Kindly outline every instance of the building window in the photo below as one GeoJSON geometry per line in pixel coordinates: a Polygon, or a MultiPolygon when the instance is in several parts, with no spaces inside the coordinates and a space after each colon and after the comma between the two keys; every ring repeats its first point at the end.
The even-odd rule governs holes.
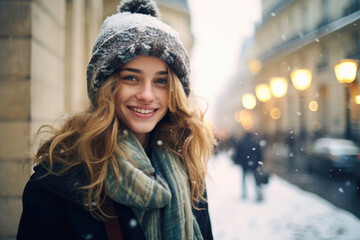
{"type": "Polygon", "coordinates": [[[304,0],[306,1],[303,1],[302,10],[302,18],[303,32],[305,33],[309,31],[310,31],[309,26],[309,14],[308,1],[304,0]]]}
{"type": "Polygon", "coordinates": [[[322,46],[321,48],[321,52],[319,57],[317,65],[317,69],[320,71],[326,69],[328,67],[329,57],[329,51],[327,47],[326,46],[322,46]]]}
{"type": "Polygon", "coordinates": [[[329,116],[328,101],[329,103],[329,90],[327,86],[323,85],[320,88],[319,92],[320,94],[320,102],[319,107],[321,119],[321,134],[324,135],[328,132],[328,128],[329,124],[328,122],[329,116]]]}

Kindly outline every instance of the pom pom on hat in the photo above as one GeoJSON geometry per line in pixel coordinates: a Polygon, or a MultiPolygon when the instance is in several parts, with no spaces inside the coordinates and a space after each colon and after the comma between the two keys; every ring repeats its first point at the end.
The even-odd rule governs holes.
{"type": "Polygon", "coordinates": [[[158,18],[160,18],[160,13],[158,8],[154,0],[122,0],[119,6],[118,7],[118,11],[119,13],[123,12],[127,12],[143,14],[149,15],[158,18]]]}

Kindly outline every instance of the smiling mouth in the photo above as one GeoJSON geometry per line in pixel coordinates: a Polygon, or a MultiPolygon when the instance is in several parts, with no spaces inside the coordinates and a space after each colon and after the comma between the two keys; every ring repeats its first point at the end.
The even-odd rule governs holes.
{"type": "Polygon", "coordinates": [[[129,109],[135,112],[143,114],[150,114],[156,111],[158,109],[145,109],[132,107],[128,107],[129,109]]]}

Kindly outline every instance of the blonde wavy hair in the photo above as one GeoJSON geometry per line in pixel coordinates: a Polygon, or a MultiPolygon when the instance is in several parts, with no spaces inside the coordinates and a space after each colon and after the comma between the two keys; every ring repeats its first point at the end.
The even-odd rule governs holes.
{"type": "MultiPolygon", "coordinates": [[[[96,107],[91,106],[84,112],[69,117],[58,130],[50,125],[43,125],[37,133],[50,133],[52,137],[41,144],[34,158],[35,163],[43,165],[50,173],[58,175],[64,174],[73,167],[84,164],[88,179],[88,184],[82,187],[86,192],[86,202],[91,213],[100,216],[105,215],[100,207],[106,196],[106,176],[109,168],[114,169],[115,175],[120,176],[117,158],[118,154],[127,158],[122,150],[118,147],[117,140],[118,132],[123,127],[115,115],[115,104],[116,94],[121,86],[118,80],[118,75],[114,74],[107,79],[98,92],[96,107]],[[54,163],[61,163],[61,171],[53,171],[54,163]],[[91,203],[96,202],[96,207],[91,203]]],[[[160,137],[168,142],[170,150],[180,156],[187,170],[192,199],[191,200],[194,208],[199,201],[204,200],[205,180],[207,173],[207,164],[211,156],[215,143],[215,138],[204,120],[204,113],[190,103],[177,76],[168,68],[169,76],[169,110],[165,117],[158,123],[153,132],[156,137],[160,137]]]]}

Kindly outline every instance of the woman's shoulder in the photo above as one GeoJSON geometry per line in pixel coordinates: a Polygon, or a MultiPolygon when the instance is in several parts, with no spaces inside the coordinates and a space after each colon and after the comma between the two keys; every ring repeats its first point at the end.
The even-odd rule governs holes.
{"type": "Polygon", "coordinates": [[[43,165],[39,164],[34,167],[34,172],[30,178],[24,190],[24,196],[28,191],[39,196],[40,196],[46,193],[51,193],[70,201],[75,203],[84,204],[85,192],[80,188],[86,185],[88,181],[84,166],[80,165],[72,167],[72,168],[65,172],[60,174],[60,170],[63,166],[60,164],[55,164],[53,167],[51,172],[43,165]]]}
{"type": "Polygon", "coordinates": [[[60,239],[85,239],[85,236],[93,236],[93,239],[106,239],[106,233],[104,224],[91,216],[84,206],[83,200],[80,201],[79,195],[73,186],[74,180],[71,172],[60,176],[53,174],[49,174],[45,167],[39,165],[35,167],[35,171],[27,183],[23,193],[23,210],[18,229],[18,239],[60,239]]]}

